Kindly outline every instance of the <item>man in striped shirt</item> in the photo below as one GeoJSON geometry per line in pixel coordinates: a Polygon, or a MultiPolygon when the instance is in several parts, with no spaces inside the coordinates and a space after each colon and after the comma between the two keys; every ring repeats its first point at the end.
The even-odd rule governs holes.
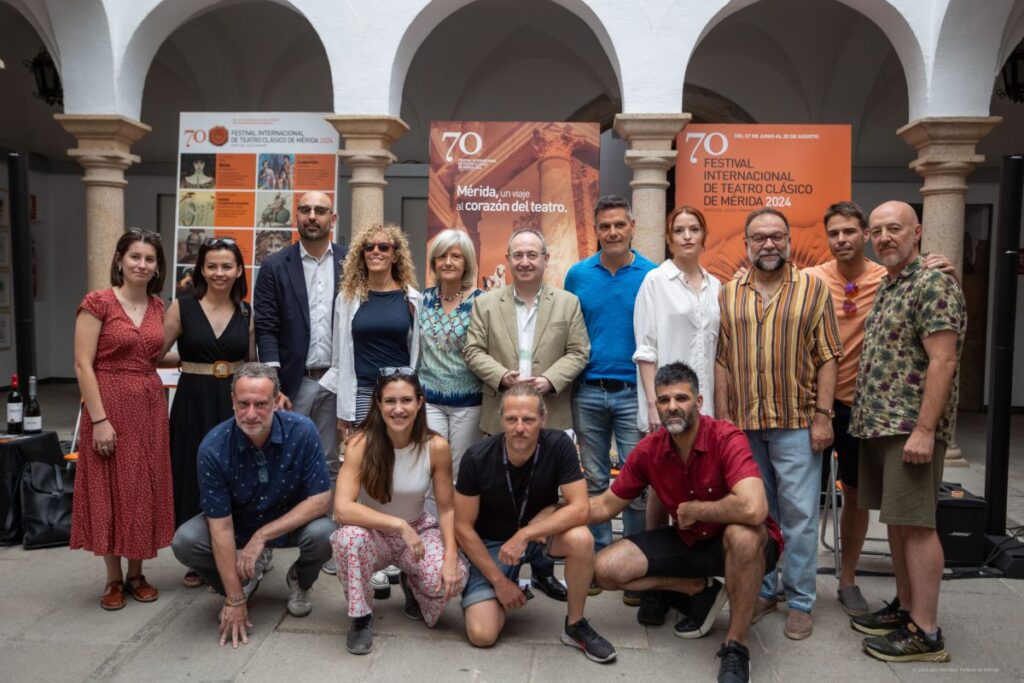
{"type": "MultiPolygon", "coordinates": [[[[790,262],[790,228],[785,215],[775,209],[765,208],[752,212],[745,221],[745,245],[753,267],[746,275],[723,286],[720,298],[721,325],[716,362],[716,416],[730,420],[745,431],[765,482],[770,514],[781,526],[787,550],[782,559],[783,586],[789,610],[783,632],[791,639],[804,639],[813,633],[811,613],[816,596],[817,526],[821,473],[821,452],[833,442],[832,419],[838,359],[843,353],[829,289],[817,278],[801,272],[790,262]]],[[[752,622],[776,609],[777,571],[766,575],[752,622]]]]}

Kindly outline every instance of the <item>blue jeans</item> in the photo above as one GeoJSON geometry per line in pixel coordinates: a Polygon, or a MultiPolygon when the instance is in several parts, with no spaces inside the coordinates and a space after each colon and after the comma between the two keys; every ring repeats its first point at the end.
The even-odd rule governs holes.
{"type": "MultiPolygon", "coordinates": [[[[498,541],[481,539],[495,564],[506,577],[514,582],[518,582],[520,569],[524,563],[529,563],[534,567],[539,561],[551,563],[551,559],[546,556],[546,546],[536,542],[529,542],[520,563],[512,566],[503,564],[499,558],[499,551],[506,541],[498,541]]],[[[469,563],[469,575],[462,596],[461,606],[463,610],[474,604],[496,598],[496,592],[493,586],[473,563],[469,563]]]]}
{"type": "MultiPolygon", "coordinates": [[[[809,429],[791,429],[746,430],[748,441],[763,478],[771,515],[780,526],[784,541],[784,551],[780,562],[783,588],[789,608],[808,612],[812,610],[816,596],[817,556],[818,552],[817,529],[819,514],[822,459],[820,454],[811,452],[809,429]]],[[[764,598],[774,598],[777,592],[779,570],[777,569],[765,575],[760,594],[764,598]]]]}
{"type": "MultiPolygon", "coordinates": [[[[637,428],[637,390],[635,386],[625,388],[616,392],[610,392],[599,387],[577,382],[572,399],[573,422],[575,431],[582,447],[582,463],[590,496],[599,495],[609,488],[611,464],[610,455],[611,439],[614,431],[620,465],[624,464],[629,454],[643,436],[637,428]]],[[[645,530],[646,499],[642,496],[633,501],[623,512],[624,535],[633,535],[645,530]]],[[[589,526],[595,540],[595,553],[611,543],[612,539],[611,521],[589,526]]]]}

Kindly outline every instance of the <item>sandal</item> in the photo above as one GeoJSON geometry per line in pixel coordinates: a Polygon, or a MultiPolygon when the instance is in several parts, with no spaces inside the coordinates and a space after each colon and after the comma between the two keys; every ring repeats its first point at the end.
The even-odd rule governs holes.
{"type": "Polygon", "coordinates": [[[100,605],[104,610],[113,611],[120,610],[126,605],[125,590],[125,585],[123,581],[118,580],[107,583],[104,591],[100,599],[100,605]]]}
{"type": "Polygon", "coordinates": [[[153,602],[157,600],[159,596],[159,592],[157,588],[146,582],[144,575],[140,575],[132,577],[128,577],[125,582],[125,592],[132,596],[136,601],[146,603],[153,602]]]}
{"type": "Polygon", "coordinates": [[[185,575],[182,582],[186,588],[196,588],[202,586],[205,582],[197,572],[193,570],[189,570],[185,575]]]}

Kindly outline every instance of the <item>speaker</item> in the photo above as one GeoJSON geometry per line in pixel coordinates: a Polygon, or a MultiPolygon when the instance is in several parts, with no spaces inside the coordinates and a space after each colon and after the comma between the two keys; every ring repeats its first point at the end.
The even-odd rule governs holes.
{"type": "Polygon", "coordinates": [[[1024,579],[1024,545],[1014,538],[1003,535],[986,535],[986,552],[995,556],[990,564],[1000,570],[1006,578],[1017,579],[1024,579]]]}
{"type": "Polygon", "coordinates": [[[985,561],[985,528],[987,513],[987,505],[985,500],[970,493],[957,483],[943,482],[940,487],[936,517],[936,528],[945,556],[946,567],[971,566],[979,566],[985,561]]]}

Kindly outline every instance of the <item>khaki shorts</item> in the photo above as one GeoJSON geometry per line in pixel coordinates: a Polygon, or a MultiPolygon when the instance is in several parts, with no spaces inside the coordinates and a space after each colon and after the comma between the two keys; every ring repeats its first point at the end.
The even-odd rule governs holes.
{"type": "Polygon", "coordinates": [[[858,502],[859,509],[880,509],[880,521],[885,524],[935,528],[938,493],[942,478],[946,445],[936,441],[931,461],[926,464],[915,465],[902,462],[903,448],[908,436],[900,435],[861,440],[860,447],[858,502]]]}

